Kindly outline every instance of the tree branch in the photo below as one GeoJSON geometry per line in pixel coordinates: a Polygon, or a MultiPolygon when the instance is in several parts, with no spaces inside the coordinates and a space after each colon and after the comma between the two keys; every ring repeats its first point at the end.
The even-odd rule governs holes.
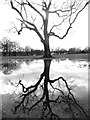
{"type": "MultiPolygon", "coordinates": [[[[22,32],[23,28],[28,28],[29,30],[32,30],[35,31],[39,37],[42,43],[44,42],[42,35],[40,33],[34,23],[32,23],[24,19],[24,17],[23,16],[22,13],[13,5],[13,1],[12,0],[10,1],[12,9],[14,9],[20,16],[22,18],[22,20],[18,19],[21,22],[21,24],[24,24],[25,25],[25,27],[23,27],[21,26],[20,30],[18,30],[16,29],[17,32],[18,32],[19,35],[22,32]],[[28,26],[29,24],[30,26],[28,26]],[[31,27],[30,26],[31,26],[31,27]]],[[[27,3],[24,3],[24,2],[20,3],[16,1],[17,3],[22,6],[23,5],[24,6],[24,5],[28,5],[33,9],[43,18],[44,21],[44,18],[42,14],[34,6],[31,5],[30,2],[27,0],[27,3]]],[[[25,9],[25,8],[24,8],[25,9]]],[[[25,11],[26,11],[26,10],[25,11]]]]}
{"type": "Polygon", "coordinates": [[[84,5],[84,6],[76,15],[76,16],[72,22],[71,21],[71,26],[73,24],[78,16],[86,7],[90,2],[90,0],[84,5]]]}
{"type": "Polygon", "coordinates": [[[58,35],[54,33],[56,32],[53,32],[49,33],[49,36],[53,36],[59,38],[60,39],[64,39],[67,35],[69,31],[72,27],[71,28],[71,23],[67,30],[65,34],[61,37],[58,35]]]}
{"type": "Polygon", "coordinates": [[[15,7],[14,6],[12,0],[10,1],[11,5],[12,9],[13,9],[20,15],[22,19],[24,19],[20,11],[15,7]]]}
{"type": "Polygon", "coordinates": [[[28,0],[26,0],[28,4],[26,5],[29,5],[34,11],[40,15],[44,22],[44,18],[42,14],[32,5],[31,4],[28,0]]]}
{"type": "MultiPolygon", "coordinates": [[[[60,39],[64,39],[67,35],[72,27],[72,25],[75,21],[79,14],[79,13],[83,11],[84,8],[85,10],[85,8],[90,2],[90,0],[87,2],[86,3],[83,8],[79,10],[75,17],[72,21],[71,23],[71,18],[73,14],[75,14],[76,11],[77,13],[77,8],[73,13],[73,8],[75,4],[75,2],[70,6],[70,10],[65,10],[63,11],[59,9],[60,10],[56,10],[49,13],[54,13],[59,14],[56,12],[60,12],[58,11],[63,12],[68,12],[66,13],[70,12],[69,16],[68,16],[62,20],[62,22],[56,25],[53,25],[51,29],[50,28],[49,36],[53,36],[59,38],[60,39]],[[53,31],[54,28],[59,27],[60,27],[65,20],[68,19],[69,17],[69,25],[65,33],[62,37],[54,32],[53,31]]],[[[60,17],[60,16],[59,15],[59,17],[60,17]]]]}

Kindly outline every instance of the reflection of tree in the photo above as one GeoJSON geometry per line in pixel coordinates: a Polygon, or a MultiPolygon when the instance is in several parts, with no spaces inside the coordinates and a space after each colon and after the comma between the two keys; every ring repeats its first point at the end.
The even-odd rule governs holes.
{"type": "Polygon", "coordinates": [[[30,65],[30,63],[34,60],[30,59],[25,59],[25,63],[28,65],[30,65]]]}
{"type": "Polygon", "coordinates": [[[16,105],[15,106],[15,114],[20,108],[24,111],[22,112],[28,112],[28,113],[32,111],[37,109],[41,110],[41,117],[44,118],[55,118],[57,119],[62,118],[62,114],[65,115],[64,113],[68,113],[72,118],[83,117],[88,117],[86,113],[83,108],[79,105],[74,96],[72,92],[71,91],[70,87],[68,85],[67,81],[62,77],[56,78],[58,79],[50,80],[49,76],[49,72],[50,68],[51,60],[44,60],[44,70],[42,74],[41,73],[39,80],[36,82],[37,83],[28,87],[25,87],[21,80],[19,80],[19,85],[23,86],[22,87],[22,94],[20,95],[20,99],[16,105]],[[40,94],[37,93],[40,91],[40,94]],[[63,89],[64,87],[64,91],[63,89]]]}
{"type": "Polygon", "coordinates": [[[13,71],[14,70],[15,70],[19,68],[20,68],[21,64],[23,64],[24,61],[28,66],[33,60],[31,59],[7,59],[2,61],[4,62],[1,64],[1,69],[4,74],[8,74],[7,75],[12,73],[13,71]]]}
{"type": "Polygon", "coordinates": [[[17,63],[19,62],[13,61],[6,61],[8,62],[3,62],[2,65],[2,72],[7,75],[12,73],[14,69],[15,70],[18,69],[20,64],[17,63]]]}

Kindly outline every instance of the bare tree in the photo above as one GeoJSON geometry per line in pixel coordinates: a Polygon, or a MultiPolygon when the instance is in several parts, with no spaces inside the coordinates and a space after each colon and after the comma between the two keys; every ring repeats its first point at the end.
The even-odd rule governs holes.
{"type": "Polygon", "coordinates": [[[28,46],[26,46],[25,49],[26,54],[28,57],[30,50],[31,52],[31,48],[28,46]]]}
{"type": "Polygon", "coordinates": [[[44,46],[44,57],[51,57],[50,51],[50,47],[49,43],[50,37],[56,37],[60,39],[64,39],[67,35],[72,27],[73,24],[76,20],[78,16],[90,2],[90,0],[37,0],[39,1],[31,0],[12,0],[10,1],[12,9],[16,11],[19,15],[21,17],[17,19],[19,20],[21,25],[20,29],[18,29],[15,27],[14,27],[18,33],[19,34],[21,33],[24,28],[31,30],[29,31],[33,31],[37,34],[44,46]]]}

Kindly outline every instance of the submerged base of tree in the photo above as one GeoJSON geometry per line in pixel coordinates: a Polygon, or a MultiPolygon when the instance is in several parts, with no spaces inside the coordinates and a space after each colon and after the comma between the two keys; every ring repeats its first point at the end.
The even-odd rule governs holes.
{"type": "Polygon", "coordinates": [[[50,52],[49,54],[48,54],[44,53],[43,58],[53,58],[53,57],[50,52]]]}
{"type": "Polygon", "coordinates": [[[45,55],[41,58],[53,58],[53,56],[49,55],[51,56],[45,56],[45,55]]]}
{"type": "Polygon", "coordinates": [[[14,113],[18,113],[16,112],[19,111],[19,110],[26,114],[30,114],[30,116],[42,118],[42,119],[46,118],[50,118],[52,120],[53,118],[59,120],[60,118],[64,118],[68,116],[70,118],[88,118],[88,116],[86,112],[85,111],[76,100],[66,80],[62,77],[58,77],[57,79],[51,80],[49,77],[49,72],[50,68],[51,60],[44,60],[44,70],[42,74],[41,73],[39,80],[33,85],[28,86],[30,87],[25,87],[21,80],[20,79],[18,85],[21,85],[22,87],[22,93],[20,95],[18,100],[15,105],[14,109],[14,113]],[[37,112],[35,111],[38,111],[38,116],[36,114],[37,112]]]}

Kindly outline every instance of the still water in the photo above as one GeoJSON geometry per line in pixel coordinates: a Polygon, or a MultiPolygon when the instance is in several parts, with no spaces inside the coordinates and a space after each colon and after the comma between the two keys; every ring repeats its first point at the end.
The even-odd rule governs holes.
{"type": "MultiPolygon", "coordinates": [[[[20,86],[17,87],[19,80],[22,80],[22,83],[27,87],[31,86],[29,85],[34,85],[39,79],[41,74],[43,73],[45,65],[44,62],[44,60],[40,59],[39,60],[23,59],[5,59],[1,61],[0,66],[0,95],[7,95],[7,96],[11,94],[17,94],[21,92],[22,91],[22,87],[20,86]]],[[[65,78],[68,84],[72,90],[76,98],[77,98],[82,101],[83,99],[85,103],[88,99],[88,78],[89,76],[88,71],[90,68],[89,62],[85,59],[84,60],[78,59],[78,60],[60,59],[53,59],[52,61],[51,59],[50,65],[49,76],[50,80],[53,80],[58,78],[61,77],[61,76],[65,78]]],[[[37,94],[40,94],[40,92],[39,90],[37,94]]],[[[57,86],[57,83],[55,83],[55,86],[57,86]]]]}

